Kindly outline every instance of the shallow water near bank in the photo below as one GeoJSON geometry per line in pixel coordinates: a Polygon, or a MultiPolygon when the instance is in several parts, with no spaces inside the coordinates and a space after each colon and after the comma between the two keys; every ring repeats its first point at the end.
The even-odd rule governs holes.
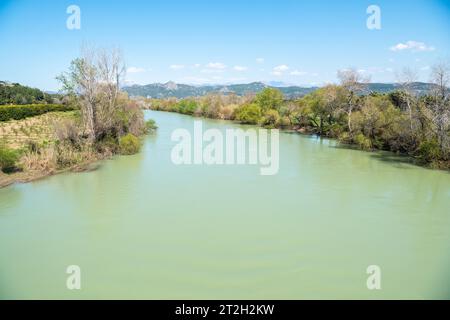
{"type": "MultiPolygon", "coordinates": [[[[450,298],[450,173],[443,171],[429,170],[398,161],[384,161],[380,154],[337,148],[334,141],[288,133],[280,133],[280,169],[276,176],[260,176],[258,166],[176,166],[171,162],[170,153],[175,143],[169,138],[175,128],[193,129],[195,118],[172,113],[146,111],[146,117],[155,119],[159,128],[156,134],[147,136],[141,152],[133,156],[123,156],[102,162],[99,170],[79,173],[66,173],[27,184],[16,184],[0,190],[0,298],[49,298],[228,299],[295,299],[326,298],[397,299],[450,298]],[[81,267],[81,290],[68,290],[66,269],[70,264],[81,267]],[[368,265],[378,265],[381,269],[381,290],[367,290],[368,265]]],[[[202,119],[204,128],[224,129],[241,127],[230,122],[202,119]]]]}

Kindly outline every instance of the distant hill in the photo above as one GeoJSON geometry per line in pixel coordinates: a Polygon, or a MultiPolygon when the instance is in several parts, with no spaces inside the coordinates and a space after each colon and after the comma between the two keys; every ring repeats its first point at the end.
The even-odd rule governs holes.
{"type": "MultiPolygon", "coordinates": [[[[177,84],[173,82],[168,82],[163,84],[159,83],[144,85],[134,85],[122,88],[131,96],[139,96],[155,98],[170,98],[168,97],[184,98],[194,96],[202,96],[210,93],[235,94],[241,96],[252,93],[257,93],[270,86],[260,82],[256,82],[245,84],[218,85],[195,86],[183,84],[177,84]]],[[[295,97],[304,95],[318,88],[306,88],[294,86],[290,86],[288,87],[276,87],[284,93],[286,97],[295,97]]]]}
{"type": "MultiPolygon", "coordinates": [[[[211,93],[219,93],[228,94],[233,93],[240,96],[250,93],[257,93],[268,87],[276,88],[282,92],[286,98],[293,98],[300,97],[317,89],[316,87],[283,86],[283,87],[267,85],[261,82],[256,82],[245,84],[219,85],[213,85],[197,86],[182,84],[178,84],[170,81],[166,83],[157,83],[145,85],[134,85],[122,88],[131,96],[139,96],[155,98],[167,98],[171,97],[180,98],[184,98],[194,96],[202,96],[211,93]]],[[[367,88],[367,93],[373,92],[386,93],[399,88],[399,84],[385,83],[370,83],[367,88]]],[[[423,95],[431,89],[433,85],[428,83],[417,82],[412,85],[412,89],[419,95],[423,95]]]]}
{"type": "Polygon", "coordinates": [[[32,88],[15,83],[11,83],[6,81],[0,81],[0,105],[9,104],[22,104],[45,103],[51,103],[52,101],[51,97],[40,90],[35,88],[32,88]]]}

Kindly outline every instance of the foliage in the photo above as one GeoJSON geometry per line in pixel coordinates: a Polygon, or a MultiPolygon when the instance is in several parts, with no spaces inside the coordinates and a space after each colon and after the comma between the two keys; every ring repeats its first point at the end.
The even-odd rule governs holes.
{"type": "Polygon", "coordinates": [[[240,122],[246,124],[257,124],[260,120],[262,113],[261,109],[259,105],[255,103],[249,103],[241,106],[237,109],[236,110],[235,115],[235,119],[240,122]]]}
{"type": "Polygon", "coordinates": [[[119,141],[120,153],[126,155],[130,155],[139,152],[140,148],[140,142],[138,138],[129,132],[128,134],[120,138],[119,141]]]}
{"type": "Polygon", "coordinates": [[[7,146],[0,145],[0,170],[4,172],[4,173],[8,173],[12,172],[17,169],[16,164],[19,158],[19,153],[16,151],[12,149],[5,147],[7,146]]]}
{"type": "Polygon", "coordinates": [[[265,112],[263,117],[260,123],[263,126],[269,128],[275,128],[279,126],[281,121],[280,116],[277,110],[270,109],[265,112]]]}
{"type": "Polygon", "coordinates": [[[420,159],[424,161],[425,162],[432,162],[433,160],[440,159],[441,157],[441,151],[437,139],[431,139],[433,140],[428,140],[421,142],[418,148],[417,153],[420,159]]]}
{"type": "Polygon", "coordinates": [[[70,111],[75,109],[71,106],[67,105],[47,104],[32,104],[30,105],[4,105],[0,106],[0,121],[18,120],[23,119],[29,117],[35,116],[50,112],[63,111],[70,111]]]}
{"type": "Polygon", "coordinates": [[[178,112],[184,114],[193,115],[197,109],[198,107],[197,103],[194,100],[190,99],[184,99],[186,100],[181,100],[176,106],[178,112]]]}
{"type": "Polygon", "coordinates": [[[155,121],[156,120],[150,119],[145,122],[146,130],[147,132],[151,132],[157,129],[158,128],[155,121]]]}
{"type": "Polygon", "coordinates": [[[27,104],[34,104],[53,103],[53,99],[52,95],[47,94],[38,89],[20,85],[21,84],[15,83],[12,84],[0,81],[0,105],[9,104],[14,104],[18,105],[27,104]]]}
{"type": "Polygon", "coordinates": [[[255,101],[260,107],[263,112],[266,112],[267,110],[274,109],[279,109],[281,105],[283,102],[283,95],[281,91],[277,89],[273,88],[267,88],[262,91],[256,95],[255,101]]]}

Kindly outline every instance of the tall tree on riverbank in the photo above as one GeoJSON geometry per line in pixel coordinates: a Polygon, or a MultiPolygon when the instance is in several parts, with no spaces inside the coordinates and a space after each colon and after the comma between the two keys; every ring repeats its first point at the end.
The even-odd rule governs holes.
{"type": "Polygon", "coordinates": [[[366,88],[370,78],[363,77],[362,74],[353,68],[347,69],[338,71],[338,77],[340,81],[341,85],[347,92],[347,103],[343,107],[344,112],[347,114],[347,123],[348,129],[350,134],[352,134],[352,113],[357,106],[358,96],[362,94],[366,88]]]}
{"type": "Polygon", "coordinates": [[[120,88],[120,84],[125,75],[125,66],[122,53],[119,49],[106,50],[106,49],[97,50],[93,48],[83,48],[81,57],[72,61],[69,71],[60,75],[57,79],[61,81],[65,92],[78,97],[79,104],[87,133],[91,141],[94,142],[100,138],[112,128],[116,120],[115,118],[120,88]]]}
{"type": "Polygon", "coordinates": [[[408,110],[409,116],[409,122],[411,134],[413,131],[413,104],[416,100],[416,98],[413,90],[413,85],[416,80],[417,82],[418,75],[416,71],[408,67],[406,67],[397,75],[398,81],[404,94],[403,99],[405,103],[408,110]]]}
{"type": "Polygon", "coordinates": [[[439,145],[442,150],[448,152],[450,148],[450,140],[449,136],[450,132],[450,91],[449,87],[450,83],[450,65],[446,62],[440,62],[433,66],[431,75],[431,79],[435,86],[432,93],[433,97],[433,102],[431,105],[431,109],[433,118],[432,121],[435,125],[435,129],[439,145]]]}

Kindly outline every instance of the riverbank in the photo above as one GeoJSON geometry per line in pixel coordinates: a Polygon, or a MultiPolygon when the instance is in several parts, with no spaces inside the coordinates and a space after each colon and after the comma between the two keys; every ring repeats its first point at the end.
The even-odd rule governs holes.
{"type": "MultiPolygon", "coordinates": [[[[375,154],[379,152],[393,155],[391,156],[381,156],[380,159],[385,159],[389,158],[390,162],[407,163],[421,167],[434,170],[450,171],[450,162],[442,162],[428,163],[419,158],[409,154],[380,149],[366,149],[357,144],[346,141],[343,141],[337,137],[326,135],[322,135],[318,132],[307,127],[303,127],[296,125],[283,125],[276,128],[284,132],[290,132],[307,136],[314,136],[334,140],[342,148],[375,154]]],[[[161,112],[165,112],[185,115],[190,117],[204,119],[221,120],[237,124],[243,124],[242,122],[232,119],[220,117],[218,118],[207,117],[200,114],[188,114],[176,111],[177,110],[169,110],[153,109],[147,105],[142,105],[143,110],[151,110],[161,112]]],[[[257,124],[252,124],[260,127],[264,127],[257,124]]]]}
{"type": "Polygon", "coordinates": [[[233,94],[218,93],[182,99],[170,98],[166,99],[136,98],[142,106],[154,110],[169,111],[215,119],[234,120],[239,123],[256,125],[268,128],[290,129],[336,139],[342,144],[353,145],[365,151],[383,150],[413,157],[418,164],[437,169],[450,169],[450,141],[448,117],[444,111],[448,109],[448,99],[441,96],[436,97],[431,90],[421,96],[414,96],[402,89],[386,93],[366,93],[363,89],[366,85],[356,81],[359,73],[350,70],[342,74],[341,85],[327,85],[297,99],[286,99],[280,90],[273,88],[266,88],[255,94],[240,96],[233,94]]]}
{"type": "Polygon", "coordinates": [[[66,172],[82,172],[95,169],[100,161],[112,158],[115,154],[133,154],[139,151],[141,142],[140,137],[155,130],[156,126],[153,121],[149,121],[144,128],[140,128],[138,138],[131,135],[125,135],[117,141],[113,139],[104,139],[95,143],[90,143],[82,138],[82,134],[78,132],[80,117],[79,112],[72,111],[68,112],[55,112],[20,120],[13,120],[5,122],[0,122],[0,132],[2,132],[2,138],[0,142],[0,189],[15,183],[25,183],[66,172]]]}

